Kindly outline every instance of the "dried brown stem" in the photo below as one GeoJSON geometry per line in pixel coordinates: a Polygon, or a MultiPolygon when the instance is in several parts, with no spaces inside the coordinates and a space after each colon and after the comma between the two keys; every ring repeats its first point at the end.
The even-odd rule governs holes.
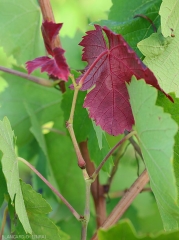
{"type": "MultiPolygon", "coordinates": [[[[104,195],[104,189],[102,185],[100,185],[99,181],[99,177],[97,177],[91,186],[91,192],[93,197],[96,213],[96,219],[97,227],[99,228],[105,220],[106,218],[106,201],[104,195]]],[[[95,167],[93,162],[91,162],[87,145],[87,141],[83,142],[82,142],[79,144],[82,155],[86,163],[86,168],[89,175],[90,176],[92,175],[95,170],[95,167]]]]}
{"type": "MultiPolygon", "coordinates": [[[[137,179],[119,202],[107,218],[106,220],[101,227],[104,229],[107,229],[116,223],[120,219],[123,214],[131,204],[135,198],[141,191],[144,187],[149,181],[149,177],[147,172],[145,169],[144,171],[137,179]]],[[[95,234],[92,238],[92,240],[97,240],[97,234],[95,234]]]]}

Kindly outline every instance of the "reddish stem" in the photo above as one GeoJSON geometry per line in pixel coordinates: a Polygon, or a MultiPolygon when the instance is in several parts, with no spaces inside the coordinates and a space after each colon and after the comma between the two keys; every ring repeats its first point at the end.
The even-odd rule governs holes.
{"type": "MultiPolygon", "coordinates": [[[[106,200],[104,194],[104,189],[102,185],[101,186],[99,182],[99,178],[97,175],[97,177],[91,186],[91,192],[93,197],[96,213],[96,218],[97,228],[99,228],[105,220],[106,218],[106,200]]],[[[79,144],[82,155],[86,163],[86,168],[89,175],[90,176],[92,175],[95,170],[95,167],[93,162],[91,162],[87,145],[87,141],[83,142],[82,142],[79,144]]]]}
{"type": "MultiPolygon", "coordinates": [[[[39,0],[39,3],[43,17],[44,22],[45,20],[55,22],[55,20],[52,8],[50,2],[50,0],[39,0]]],[[[57,48],[61,47],[60,39],[57,35],[53,43],[53,48],[54,48],[58,47],[57,48]]],[[[60,83],[58,84],[60,88],[62,93],[64,93],[66,90],[65,83],[64,81],[60,81],[62,82],[58,82],[60,83]]]]}

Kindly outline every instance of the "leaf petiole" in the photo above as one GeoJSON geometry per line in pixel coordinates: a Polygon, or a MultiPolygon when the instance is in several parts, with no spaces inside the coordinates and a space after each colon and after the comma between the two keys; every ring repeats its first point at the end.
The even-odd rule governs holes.
{"type": "Polygon", "coordinates": [[[90,178],[94,181],[99,173],[99,172],[105,163],[108,159],[119,146],[124,142],[129,139],[134,135],[136,134],[136,131],[133,131],[131,132],[127,135],[114,146],[105,157],[100,164],[96,169],[95,171],[90,178]]]}
{"type": "Polygon", "coordinates": [[[68,130],[72,140],[77,157],[78,161],[78,166],[82,169],[84,169],[86,165],[86,163],[83,158],[77,142],[73,127],[73,124],[74,114],[77,98],[79,90],[80,89],[82,85],[80,84],[81,85],[76,84],[75,80],[73,75],[71,73],[70,77],[73,83],[74,87],[74,92],[72,104],[71,109],[69,120],[66,122],[66,126],[68,130]]]}
{"type": "Polygon", "coordinates": [[[27,74],[16,70],[6,68],[2,66],[0,66],[0,71],[15,75],[26,79],[36,83],[40,85],[42,85],[46,87],[53,87],[60,82],[60,80],[54,81],[52,81],[41,78],[27,74]]]}
{"type": "Polygon", "coordinates": [[[80,221],[82,217],[76,212],[76,211],[64,197],[51,185],[49,181],[48,183],[48,180],[41,175],[42,174],[38,172],[29,162],[24,159],[20,157],[18,157],[18,160],[22,162],[26,165],[35,173],[36,173],[41,180],[56,194],[68,208],[72,213],[75,217],[76,219],[80,221]]]}

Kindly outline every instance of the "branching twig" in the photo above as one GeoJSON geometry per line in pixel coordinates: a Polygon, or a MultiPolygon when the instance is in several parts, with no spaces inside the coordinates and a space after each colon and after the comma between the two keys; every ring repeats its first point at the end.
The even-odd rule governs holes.
{"type": "MultiPolygon", "coordinates": [[[[109,197],[110,199],[122,197],[126,194],[127,191],[128,193],[129,189],[124,189],[126,190],[113,192],[107,194],[106,197],[109,197]]],[[[140,193],[147,192],[151,192],[152,191],[151,188],[145,188],[143,189],[142,189],[140,193]]]]}
{"type": "MultiPolygon", "coordinates": [[[[141,158],[143,161],[143,158],[141,150],[138,144],[133,138],[132,136],[129,140],[132,145],[133,146],[135,150],[141,158]]],[[[125,130],[124,134],[127,135],[129,134],[129,132],[125,130]]]]}
{"type": "Polygon", "coordinates": [[[111,172],[110,177],[109,177],[106,185],[104,186],[107,186],[107,192],[109,192],[112,181],[115,175],[118,168],[118,165],[120,160],[126,151],[127,148],[129,144],[128,143],[126,147],[126,144],[124,147],[124,143],[119,147],[119,151],[118,149],[116,156],[114,160],[114,165],[111,172]]]}
{"type": "Polygon", "coordinates": [[[47,181],[47,179],[42,176],[29,162],[22,158],[18,157],[18,160],[22,162],[28,166],[34,173],[36,173],[43,182],[57,195],[68,208],[70,210],[77,220],[81,220],[82,218],[70,204],[55,188],[47,181]]]}
{"type": "Polygon", "coordinates": [[[48,87],[53,87],[60,82],[58,81],[60,80],[54,81],[52,81],[37,77],[21,72],[16,70],[10,69],[0,66],[0,71],[7,72],[7,73],[15,75],[29,80],[41,85],[48,87]]]}
{"type": "Polygon", "coordinates": [[[93,174],[90,178],[93,180],[95,180],[95,179],[99,173],[99,172],[105,163],[108,159],[113,153],[121,144],[127,140],[137,132],[134,131],[132,132],[131,132],[127,135],[114,146],[105,157],[97,168],[93,174]]]}
{"type": "MultiPolygon", "coordinates": [[[[133,184],[130,188],[124,195],[123,197],[116,206],[110,214],[104,223],[101,227],[104,229],[106,229],[115,224],[120,218],[130,205],[138,194],[139,194],[144,187],[149,181],[149,177],[147,172],[145,169],[144,171],[133,184]]],[[[92,238],[92,240],[97,240],[97,234],[95,234],[92,238]]]]}

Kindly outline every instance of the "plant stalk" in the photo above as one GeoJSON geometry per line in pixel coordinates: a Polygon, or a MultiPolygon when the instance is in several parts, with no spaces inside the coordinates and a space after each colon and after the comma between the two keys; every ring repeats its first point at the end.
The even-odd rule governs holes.
{"type": "MultiPolygon", "coordinates": [[[[50,0],[39,0],[39,3],[43,17],[44,22],[45,20],[53,22],[55,22],[55,20],[53,12],[51,5],[50,0]]],[[[55,45],[53,46],[54,48],[57,47],[61,47],[60,38],[57,36],[55,39],[53,44],[55,45]]]]}
{"type": "Polygon", "coordinates": [[[4,211],[3,217],[2,224],[0,232],[0,240],[3,240],[3,237],[2,239],[4,231],[6,223],[7,216],[8,212],[8,207],[6,207],[4,211]]]}
{"type": "Polygon", "coordinates": [[[68,130],[72,140],[77,157],[78,161],[78,166],[82,169],[84,169],[86,166],[86,162],[84,160],[82,155],[78,144],[76,138],[73,127],[74,112],[75,110],[76,103],[79,90],[81,87],[81,85],[77,85],[75,82],[74,77],[73,75],[69,76],[71,77],[74,87],[74,92],[72,104],[71,109],[69,120],[66,122],[66,126],[68,130]]]}
{"type": "Polygon", "coordinates": [[[47,181],[47,179],[42,176],[41,173],[38,172],[29,162],[24,159],[20,157],[18,157],[18,160],[22,162],[28,166],[34,173],[36,173],[41,180],[56,194],[68,208],[70,210],[77,220],[81,220],[81,218],[82,218],[70,204],[55,188],[47,181]]]}
{"type": "MultiPolygon", "coordinates": [[[[135,198],[142,190],[149,181],[149,177],[146,169],[143,172],[132,185],[129,190],[125,193],[123,197],[116,206],[110,214],[104,223],[102,224],[101,228],[106,229],[107,229],[116,223],[120,219],[123,214],[131,204],[135,198]]],[[[97,240],[97,234],[95,234],[92,238],[92,240],[97,240]]]]}
{"type": "MultiPolygon", "coordinates": [[[[55,23],[55,20],[52,8],[50,2],[50,0],[38,0],[39,2],[39,3],[41,10],[44,22],[45,21],[50,21],[55,23]]],[[[61,47],[61,45],[59,36],[56,36],[56,37],[53,42],[52,45],[53,43],[53,48],[57,48],[61,47]]],[[[59,85],[61,91],[63,94],[66,90],[65,83],[64,81],[60,81],[58,85],[59,85]]]]}
{"type": "Polygon", "coordinates": [[[91,184],[91,180],[87,179],[85,180],[86,190],[86,199],[85,204],[84,217],[84,221],[82,221],[82,227],[81,240],[86,240],[87,238],[87,228],[90,217],[90,192],[91,184]]]}
{"type": "Polygon", "coordinates": [[[105,157],[100,164],[96,169],[92,176],[90,178],[94,181],[97,176],[99,173],[99,172],[105,163],[108,159],[113,153],[121,144],[127,140],[132,136],[137,133],[135,132],[137,131],[133,131],[131,132],[127,135],[114,146],[105,157]]]}
{"type": "MultiPolygon", "coordinates": [[[[99,179],[99,174],[93,183],[92,183],[91,187],[91,191],[94,202],[96,214],[96,223],[98,229],[106,219],[106,199],[104,195],[105,194],[104,189],[104,187],[100,184],[99,179]]],[[[94,164],[90,159],[89,151],[88,150],[87,141],[84,141],[79,144],[82,155],[86,163],[86,168],[89,176],[91,176],[95,170],[95,168],[94,164]]]]}
{"type": "Polygon", "coordinates": [[[58,80],[56,81],[51,81],[41,78],[30,75],[16,70],[10,69],[0,66],[0,71],[4,72],[18,76],[22,78],[24,78],[31,81],[44,86],[47,87],[53,87],[60,82],[58,80]]]}

